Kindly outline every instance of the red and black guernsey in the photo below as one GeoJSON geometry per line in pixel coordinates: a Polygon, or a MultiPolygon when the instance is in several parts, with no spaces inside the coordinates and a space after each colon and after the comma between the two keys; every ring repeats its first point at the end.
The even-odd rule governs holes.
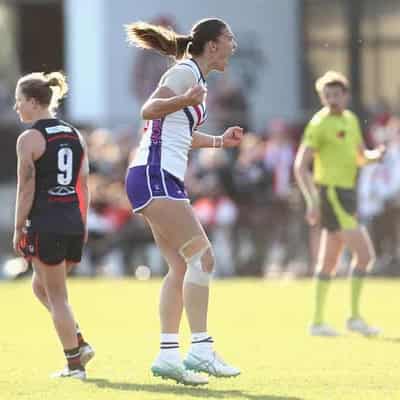
{"type": "Polygon", "coordinates": [[[35,162],[36,176],[36,181],[34,201],[29,217],[28,226],[35,232],[44,232],[70,234],[84,234],[84,226],[79,204],[79,199],[77,191],[77,185],[84,153],[76,128],[61,120],[53,118],[39,120],[30,128],[40,131],[46,142],[46,149],[42,156],[35,162]]]}

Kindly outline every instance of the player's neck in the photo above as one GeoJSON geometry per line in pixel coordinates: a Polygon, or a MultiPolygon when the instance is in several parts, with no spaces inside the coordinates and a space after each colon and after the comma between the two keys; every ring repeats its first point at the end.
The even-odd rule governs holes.
{"type": "Polygon", "coordinates": [[[193,57],[192,59],[196,62],[201,71],[202,74],[204,78],[207,77],[207,76],[211,69],[209,67],[207,60],[201,57],[193,57]]]}
{"type": "Polygon", "coordinates": [[[329,107],[327,107],[328,109],[329,114],[335,116],[342,116],[342,115],[344,111],[344,109],[333,109],[329,107]]]}
{"type": "Polygon", "coordinates": [[[32,119],[32,123],[34,123],[38,121],[39,120],[46,119],[50,119],[54,118],[54,115],[48,110],[42,110],[44,111],[39,111],[39,112],[35,114],[34,118],[32,119]]]}

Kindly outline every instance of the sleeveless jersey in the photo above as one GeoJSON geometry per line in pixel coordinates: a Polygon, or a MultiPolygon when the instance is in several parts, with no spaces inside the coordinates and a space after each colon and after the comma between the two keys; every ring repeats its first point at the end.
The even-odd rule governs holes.
{"type": "MultiPolygon", "coordinates": [[[[192,135],[195,129],[205,121],[207,117],[205,100],[202,104],[186,107],[173,113],[169,114],[162,118],[148,121],[145,130],[131,166],[141,166],[145,165],[158,166],[183,181],[187,167],[188,155],[192,141],[192,135]]],[[[192,71],[198,84],[206,88],[206,82],[197,63],[192,59],[186,59],[171,68],[186,68],[192,71]]]]}
{"type": "Polygon", "coordinates": [[[79,206],[79,200],[76,188],[84,153],[77,130],[66,122],[54,118],[38,120],[31,128],[40,131],[46,142],[46,148],[43,154],[35,163],[36,176],[35,181],[35,194],[27,225],[37,232],[45,232],[69,234],[84,234],[84,226],[79,206]]]}

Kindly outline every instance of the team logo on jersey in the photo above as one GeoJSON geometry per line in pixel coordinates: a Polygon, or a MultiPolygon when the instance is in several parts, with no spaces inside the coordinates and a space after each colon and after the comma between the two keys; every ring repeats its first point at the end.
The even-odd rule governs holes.
{"type": "Polygon", "coordinates": [[[71,195],[76,194],[76,191],[74,186],[58,186],[51,188],[48,192],[48,194],[55,196],[67,196],[71,195]]]}
{"type": "Polygon", "coordinates": [[[58,126],[46,127],[45,129],[47,134],[48,132],[49,136],[50,134],[54,134],[62,132],[68,132],[68,133],[72,132],[72,128],[62,125],[56,125],[58,126]]]}
{"type": "Polygon", "coordinates": [[[344,131],[339,131],[336,136],[340,139],[344,139],[346,135],[346,132],[344,131]]]}

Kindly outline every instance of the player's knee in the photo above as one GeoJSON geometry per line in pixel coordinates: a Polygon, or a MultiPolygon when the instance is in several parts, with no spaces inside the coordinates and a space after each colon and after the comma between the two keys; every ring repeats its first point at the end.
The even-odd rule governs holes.
{"type": "Polygon", "coordinates": [[[374,251],[370,251],[357,257],[357,267],[366,271],[370,270],[373,266],[376,260],[376,256],[374,251]]]}
{"type": "Polygon", "coordinates": [[[166,274],[164,279],[168,281],[168,283],[173,285],[175,287],[182,287],[185,274],[186,270],[186,267],[184,270],[178,269],[180,270],[175,270],[169,269],[168,273],[166,274]]]}
{"type": "Polygon", "coordinates": [[[66,292],[62,286],[55,285],[53,286],[48,286],[46,290],[49,302],[53,307],[64,307],[67,303],[68,305],[68,297],[66,292]]]}
{"type": "Polygon", "coordinates": [[[214,269],[215,265],[215,259],[213,251],[211,247],[208,247],[201,259],[202,265],[203,270],[209,273],[212,273],[214,269]]]}
{"type": "Polygon", "coordinates": [[[38,279],[33,279],[32,282],[32,290],[34,294],[38,299],[42,299],[45,295],[45,291],[43,287],[38,279]]]}
{"type": "Polygon", "coordinates": [[[208,287],[210,282],[211,273],[214,267],[214,256],[209,242],[204,236],[199,236],[192,239],[183,245],[179,251],[180,255],[184,258],[187,268],[184,279],[184,282],[186,282],[202,286],[208,287]]]}
{"type": "Polygon", "coordinates": [[[367,270],[372,267],[376,260],[375,250],[372,248],[368,248],[363,251],[358,251],[353,254],[352,265],[357,269],[363,270],[367,270]]]}
{"type": "Polygon", "coordinates": [[[327,262],[317,265],[315,275],[318,276],[318,275],[325,276],[331,276],[334,272],[336,265],[335,263],[328,263],[327,262]]]}

